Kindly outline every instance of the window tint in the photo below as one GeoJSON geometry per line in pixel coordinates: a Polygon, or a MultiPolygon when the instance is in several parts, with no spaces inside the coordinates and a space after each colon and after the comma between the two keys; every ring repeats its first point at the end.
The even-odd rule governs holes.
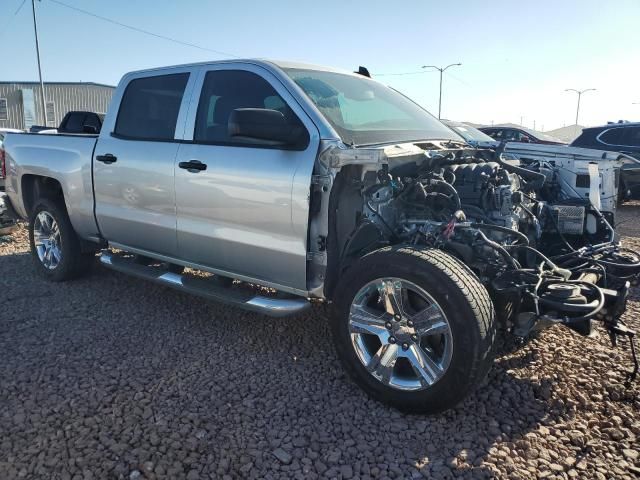
{"type": "Polygon", "coordinates": [[[603,143],[611,145],[620,145],[622,137],[623,129],[621,128],[614,128],[607,130],[601,134],[599,138],[603,143]]]}
{"type": "Polygon", "coordinates": [[[255,141],[230,137],[228,133],[228,121],[232,111],[241,108],[263,108],[276,110],[281,112],[290,123],[300,124],[299,120],[287,104],[267,81],[258,75],[247,71],[222,70],[207,72],[200,97],[196,120],[194,136],[194,141],[221,143],[255,144],[255,141]]]}
{"type": "Polygon", "coordinates": [[[487,133],[493,138],[497,140],[501,140],[503,135],[503,131],[501,130],[488,130],[487,133]]]}
{"type": "Polygon", "coordinates": [[[86,114],[82,113],[78,112],[79,113],[72,113],[68,115],[62,129],[64,133],[83,133],[83,126],[86,114]]]}
{"type": "MultiPolygon", "coordinates": [[[[640,127],[630,127],[624,129],[624,134],[623,136],[622,145],[627,146],[640,147],[640,127]]],[[[618,129],[621,130],[623,129],[618,129]]]]}
{"type": "Polygon", "coordinates": [[[87,126],[91,126],[95,128],[97,132],[100,132],[102,123],[98,115],[94,114],[87,114],[83,124],[83,131],[85,125],[87,126]]]}
{"type": "Polygon", "coordinates": [[[180,73],[132,80],[127,86],[121,102],[114,134],[136,139],[161,140],[170,140],[174,138],[178,114],[184,91],[189,77],[189,73],[180,73]]]}

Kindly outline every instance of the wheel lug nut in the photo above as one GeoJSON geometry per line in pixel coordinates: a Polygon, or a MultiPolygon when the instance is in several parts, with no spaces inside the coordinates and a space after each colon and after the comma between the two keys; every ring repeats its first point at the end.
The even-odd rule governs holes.
{"type": "Polygon", "coordinates": [[[394,319],[397,321],[400,321],[401,320],[401,316],[399,314],[395,314],[397,315],[394,315],[394,319]]]}
{"type": "Polygon", "coordinates": [[[392,328],[392,324],[389,322],[387,322],[385,326],[386,326],[387,329],[391,330],[392,328]]]}
{"type": "Polygon", "coordinates": [[[388,340],[390,344],[395,344],[396,342],[396,341],[395,337],[392,336],[388,338],[390,339],[388,340]]]}
{"type": "Polygon", "coordinates": [[[415,335],[411,335],[411,340],[415,342],[419,341],[418,340],[418,339],[417,335],[413,334],[415,335]]]}
{"type": "Polygon", "coordinates": [[[410,347],[409,346],[407,343],[403,343],[402,345],[402,349],[405,350],[406,350],[410,347]]]}
{"type": "Polygon", "coordinates": [[[407,326],[409,327],[413,327],[413,323],[410,319],[408,322],[407,320],[407,326]]]}

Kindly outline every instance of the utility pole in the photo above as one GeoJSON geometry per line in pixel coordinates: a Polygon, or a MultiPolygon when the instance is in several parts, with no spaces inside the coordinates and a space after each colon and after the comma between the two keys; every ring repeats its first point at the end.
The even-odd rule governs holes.
{"type": "Polygon", "coordinates": [[[578,124],[581,95],[589,91],[594,91],[597,89],[593,88],[589,88],[589,89],[580,90],[572,89],[565,89],[565,91],[571,91],[577,93],[578,97],[577,98],[577,103],[576,116],[575,125],[577,126],[578,124]]]}
{"type": "Polygon", "coordinates": [[[461,66],[461,63],[457,63],[455,64],[451,64],[445,67],[444,68],[432,65],[426,65],[421,68],[433,68],[439,71],[440,73],[439,99],[438,115],[438,119],[442,118],[441,117],[441,109],[442,95],[442,91],[443,73],[449,68],[455,66],[461,66]]]}
{"type": "Polygon", "coordinates": [[[47,126],[46,117],[46,101],[41,69],[40,57],[36,15],[35,0],[32,0],[32,7],[34,30],[35,36],[35,40],[37,59],[40,87],[41,98],[42,118],[42,125],[47,126]]]}

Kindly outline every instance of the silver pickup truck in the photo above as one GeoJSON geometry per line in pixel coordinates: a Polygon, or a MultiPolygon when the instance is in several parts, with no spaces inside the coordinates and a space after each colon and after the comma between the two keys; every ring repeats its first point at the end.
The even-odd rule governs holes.
{"type": "Polygon", "coordinates": [[[560,324],[588,336],[596,319],[614,336],[634,334],[622,323],[628,289],[640,272],[640,256],[620,247],[612,226],[616,207],[603,208],[604,201],[617,195],[614,169],[583,160],[504,159],[501,149],[475,148],[409,99],[365,76],[322,67],[269,61],[237,60],[139,71],[125,75],[119,84],[99,136],[10,134],[5,141],[8,197],[19,216],[27,218],[35,268],[48,279],[61,282],[86,272],[97,255],[104,266],[278,318],[308,309],[311,298],[332,302],[331,326],[337,353],[349,375],[371,396],[407,411],[436,412],[454,406],[481,382],[490,368],[497,334],[524,338],[549,325],[560,324]],[[238,288],[239,281],[272,289],[238,288]],[[191,275],[185,266],[210,275],[191,275]]]}

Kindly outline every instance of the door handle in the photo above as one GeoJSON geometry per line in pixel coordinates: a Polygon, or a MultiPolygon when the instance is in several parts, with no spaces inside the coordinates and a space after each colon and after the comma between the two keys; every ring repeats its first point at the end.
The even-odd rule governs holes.
{"type": "Polygon", "coordinates": [[[108,153],[104,155],[98,155],[94,158],[98,161],[102,162],[106,164],[111,164],[117,161],[117,157],[109,153],[108,153]]]}
{"type": "Polygon", "coordinates": [[[197,160],[190,160],[192,161],[183,162],[179,162],[179,167],[183,169],[185,169],[192,173],[196,173],[200,171],[203,171],[207,169],[207,165],[197,160]]]}

